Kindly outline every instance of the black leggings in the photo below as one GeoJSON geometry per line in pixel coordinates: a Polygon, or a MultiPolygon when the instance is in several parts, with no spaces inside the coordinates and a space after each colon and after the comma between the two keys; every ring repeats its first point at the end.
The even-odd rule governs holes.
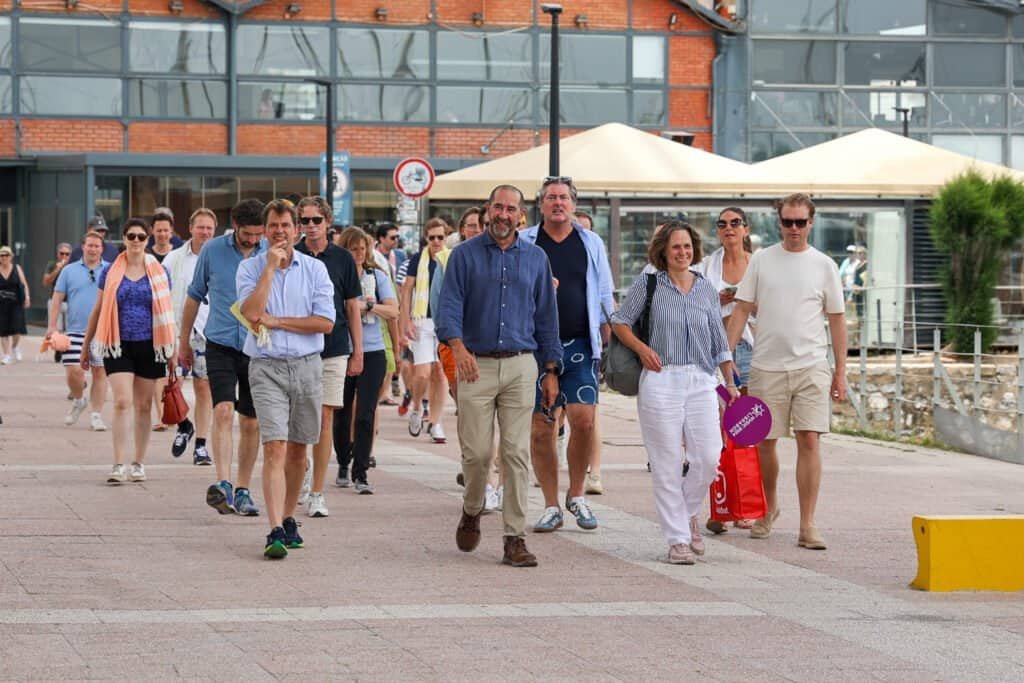
{"type": "Polygon", "coordinates": [[[347,474],[350,462],[352,466],[351,478],[355,481],[365,481],[374,439],[375,416],[380,390],[386,371],[386,355],[384,350],[364,352],[362,374],[345,378],[343,404],[342,408],[334,412],[333,439],[337,459],[342,475],[347,474]],[[351,436],[354,430],[354,441],[351,436]],[[353,411],[355,418],[353,426],[353,411]]]}

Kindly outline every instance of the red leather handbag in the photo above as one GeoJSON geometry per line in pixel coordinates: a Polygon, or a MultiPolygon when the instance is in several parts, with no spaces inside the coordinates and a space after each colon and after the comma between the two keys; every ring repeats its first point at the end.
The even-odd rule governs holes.
{"type": "Polygon", "coordinates": [[[166,425],[176,425],[185,420],[188,415],[189,407],[181,390],[181,382],[174,369],[170,369],[170,377],[163,390],[163,408],[161,422],[166,425]]]}
{"type": "Polygon", "coordinates": [[[711,519],[724,522],[765,518],[767,512],[767,506],[763,486],[757,449],[753,446],[739,446],[727,437],[720,461],[716,479],[710,487],[711,507],[711,519]]]}

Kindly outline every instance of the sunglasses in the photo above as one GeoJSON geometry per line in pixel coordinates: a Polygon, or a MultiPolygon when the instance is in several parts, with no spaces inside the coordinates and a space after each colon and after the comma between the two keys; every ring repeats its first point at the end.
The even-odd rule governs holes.
{"type": "Polygon", "coordinates": [[[93,270],[89,270],[88,272],[91,282],[94,283],[96,282],[96,278],[95,271],[93,270]]]}
{"type": "Polygon", "coordinates": [[[561,184],[572,185],[573,181],[573,178],[569,176],[546,176],[543,181],[542,185],[557,184],[561,184]]]}
{"type": "Polygon", "coordinates": [[[793,219],[781,218],[780,216],[779,221],[782,226],[788,228],[795,226],[799,228],[805,228],[811,220],[807,218],[793,219]]]}
{"type": "Polygon", "coordinates": [[[129,233],[125,234],[124,239],[127,241],[137,241],[141,242],[147,240],[149,236],[145,233],[137,233],[129,233]]]}
{"type": "Polygon", "coordinates": [[[306,224],[310,224],[319,225],[325,221],[324,217],[320,216],[305,216],[300,218],[300,222],[305,225],[306,224]]]}
{"type": "Polygon", "coordinates": [[[445,240],[445,236],[443,235],[434,235],[436,236],[431,236],[426,239],[429,241],[441,241],[445,240]]]}
{"type": "Polygon", "coordinates": [[[59,252],[57,256],[66,257],[70,256],[70,252],[59,252]]]}
{"type": "Polygon", "coordinates": [[[716,227],[719,229],[723,229],[729,226],[736,228],[743,226],[745,224],[742,219],[734,218],[727,222],[724,220],[718,220],[716,223],[716,227]]]}

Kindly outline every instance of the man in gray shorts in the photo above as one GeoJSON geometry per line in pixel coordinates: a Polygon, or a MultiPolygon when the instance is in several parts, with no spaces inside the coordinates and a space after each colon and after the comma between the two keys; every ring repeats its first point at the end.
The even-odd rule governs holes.
{"type": "Polygon", "coordinates": [[[244,352],[249,358],[249,383],[264,449],[263,488],[271,530],[264,549],[265,558],[276,559],[285,557],[289,548],[301,548],[303,544],[294,515],[306,467],[307,446],[318,443],[323,395],[321,354],[325,335],[333,330],[336,315],[333,286],[323,262],[293,250],[298,235],[295,205],[283,200],[275,200],[266,205],[263,215],[266,238],[272,246],[265,252],[243,261],[237,270],[236,283],[242,313],[254,329],[266,328],[266,332],[257,336],[250,331],[245,341],[244,352]]]}

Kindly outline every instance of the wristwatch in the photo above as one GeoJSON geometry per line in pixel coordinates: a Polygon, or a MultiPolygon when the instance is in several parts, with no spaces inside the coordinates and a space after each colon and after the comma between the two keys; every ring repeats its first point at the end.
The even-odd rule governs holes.
{"type": "Polygon", "coordinates": [[[557,367],[546,367],[542,369],[542,374],[547,374],[558,375],[559,371],[557,367]]]}
{"type": "Polygon", "coordinates": [[[372,301],[368,301],[367,303],[366,301],[367,308],[367,312],[371,312],[374,307],[375,303],[372,301]]]}

